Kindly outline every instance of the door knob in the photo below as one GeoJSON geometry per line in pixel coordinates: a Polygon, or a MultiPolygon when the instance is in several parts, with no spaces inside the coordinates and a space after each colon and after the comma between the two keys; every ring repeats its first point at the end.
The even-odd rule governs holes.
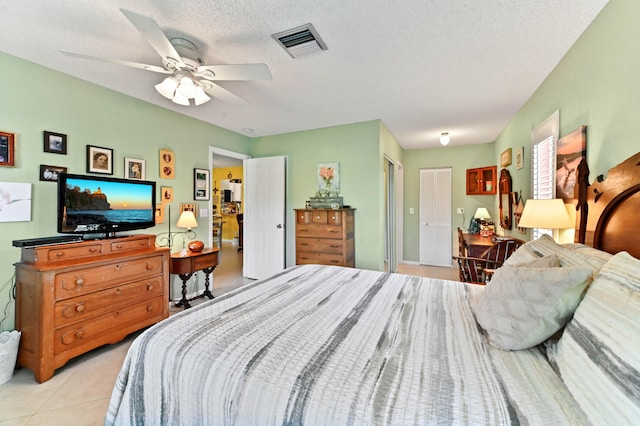
{"type": "Polygon", "coordinates": [[[282,224],[278,224],[275,226],[279,229],[283,228],[283,225],[282,224]]]}

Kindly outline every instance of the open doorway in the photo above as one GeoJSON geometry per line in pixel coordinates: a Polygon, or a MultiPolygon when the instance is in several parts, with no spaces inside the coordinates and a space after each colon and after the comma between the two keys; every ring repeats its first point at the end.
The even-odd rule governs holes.
{"type": "Polygon", "coordinates": [[[219,263],[214,273],[214,288],[216,282],[235,287],[252,280],[243,279],[242,225],[242,217],[244,211],[243,160],[251,158],[247,155],[213,147],[209,147],[209,161],[211,173],[211,197],[209,209],[209,246],[220,248],[219,263]]]}

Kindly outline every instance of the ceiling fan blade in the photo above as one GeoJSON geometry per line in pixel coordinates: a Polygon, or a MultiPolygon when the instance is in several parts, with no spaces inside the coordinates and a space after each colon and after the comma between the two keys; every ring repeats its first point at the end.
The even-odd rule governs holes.
{"type": "Polygon", "coordinates": [[[60,50],[59,52],[67,56],[76,57],[76,58],[85,59],[115,64],[156,72],[166,74],[171,74],[172,72],[165,69],[159,66],[153,65],[144,64],[121,60],[99,57],[60,50]]]}
{"type": "Polygon", "coordinates": [[[210,80],[235,80],[239,81],[252,80],[271,80],[272,76],[267,65],[262,63],[260,64],[246,64],[216,65],[200,66],[194,74],[210,80]],[[209,72],[213,72],[213,77],[209,72]]]}
{"type": "Polygon", "coordinates": [[[170,41],[162,31],[158,24],[152,18],[121,8],[119,9],[131,23],[135,26],[145,39],[163,59],[179,67],[184,67],[184,64],[180,56],[170,41]]]}
{"type": "Polygon", "coordinates": [[[238,96],[216,84],[212,82],[204,80],[198,82],[205,92],[210,95],[225,102],[233,104],[237,106],[243,106],[248,104],[248,102],[242,98],[238,96]]]}

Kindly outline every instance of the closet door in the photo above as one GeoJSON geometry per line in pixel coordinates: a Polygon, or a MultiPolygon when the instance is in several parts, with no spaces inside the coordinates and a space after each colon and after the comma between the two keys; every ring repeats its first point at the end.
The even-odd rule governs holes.
{"type": "Polygon", "coordinates": [[[451,168],[440,168],[438,169],[420,169],[420,195],[419,230],[420,234],[419,243],[419,263],[424,265],[441,266],[452,266],[451,197],[451,168]]]}

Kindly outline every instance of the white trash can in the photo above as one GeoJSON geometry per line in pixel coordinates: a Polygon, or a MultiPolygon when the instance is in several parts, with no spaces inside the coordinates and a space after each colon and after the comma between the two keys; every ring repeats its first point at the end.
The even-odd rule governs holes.
{"type": "Polygon", "coordinates": [[[11,380],[14,372],[17,356],[21,332],[15,330],[13,331],[4,331],[0,333],[0,385],[1,385],[11,380]]]}

